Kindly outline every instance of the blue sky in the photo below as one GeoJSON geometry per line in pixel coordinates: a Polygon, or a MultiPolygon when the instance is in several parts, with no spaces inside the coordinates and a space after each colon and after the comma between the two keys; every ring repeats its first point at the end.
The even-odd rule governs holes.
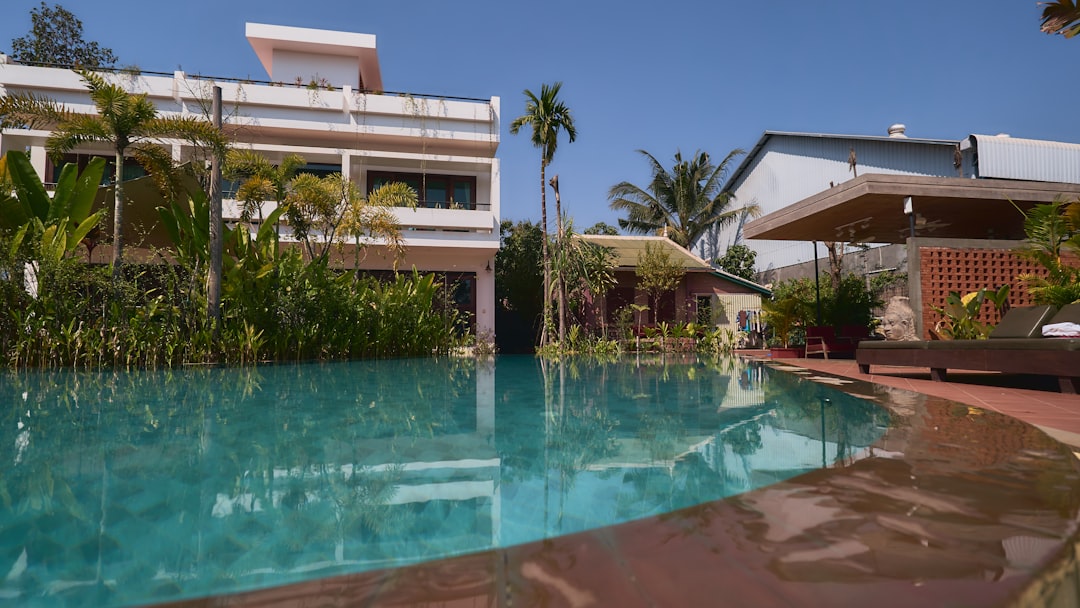
{"type": "MultiPolygon", "coordinates": [[[[1072,117],[1080,91],[1080,41],[1041,34],[1036,0],[910,0],[899,2],[842,0],[749,2],[551,0],[541,3],[486,0],[375,2],[365,0],[288,2],[187,0],[183,3],[71,0],[60,3],[83,21],[85,38],[114,49],[121,66],[136,65],[146,71],[184,71],[215,76],[266,78],[244,35],[245,21],[376,34],[386,90],[501,99],[503,130],[501,139],[503,219],[539,219],[539,154],[524,135],[510,136],[506,127],[524,108],[523,90],[559,80],[579,131],[576,143],[561,142],[549,173],[558,173],[563,202],[578,231],[600,220],[615,225],[618,216],[608,208],[607,190],[621,180],[646,185],[649,167],[635,150],[645,149],[667,164],[677,151],[705,150],[719,159],[735,148],[750,149],[765,130],[883,135],[890,124],[903,122],[910,137],[958,139],[975,132],[1080,143],[1080,121],[1072,117]]],[[[39,1],[7,0],[0,26],[0,50],[10,50],[10,41],[30,31],[29,12],[39,1]]]]}

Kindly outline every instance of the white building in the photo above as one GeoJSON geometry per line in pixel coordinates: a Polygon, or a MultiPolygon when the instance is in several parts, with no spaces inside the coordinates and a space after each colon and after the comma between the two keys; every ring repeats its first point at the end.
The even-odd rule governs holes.
{"type": "MultiPolygon", "coordinates": [[[[185,74],[121,73],[107,76],[134,93],[145,93],[165,115],[207,115],[213,86],[221,86],[224,122],[235,135],[234,147],[252,149],[277,162],[290,153],[305,157],[308,171],[318,174],[340,172],[367,192],[387,181],[404,181],[419,190],[419,208],[397,210],[407,249],[401,268],[445,273],[449,281],[460,281],[459,303],[476,314],[476,332],[494,332],[494,257],[499,247],[500,191],[499,161],[495,156],[499,144],[500,118],[499,99],[442,98],[385,92],[374,35],[248,23],[246,36],[269,76],[267,81],[213,79],[185,74]]],[[[27,91],[57,100],[72,110],[89,113],[94,110],[80,77],[70,70],[17,64],[0,54],[0,94],[27,91]]],[[[44,151],[48,131],[12,129],[0,131],[0,152],[27,150],[36,169],[48,184],[58,173],[44,151]]],[[[393,263],[382,246],[371,246],[359,267],[374,270],[390,270],[393,263]]],[[[69,160],[78,162],[92,155],[112,156],[107,145],[78,148],[69,160]]],[[[167,142],[176,160],[186,160],[193,153],[186,141],[167,142]]],[[[239,210],[226,185],[225,221],[238,219],[239,210]]],[[[94,260],[109,260],[107,251],[94,250],[94,260]]],[[[351,255],[343,262],[352,265],[351,255]]]]}
{"type": "MultiPolygon", "coordinates": [[[[935,176],[959,175],[954,166],[954,153],[960,141],[907,138],[902,125],[894,125],[888,136],[862,136],[766,131],[732,174],[724,187],[735,195],[736,206],[758,204],[763,214],[772,213],[813,195],[866,173],[935,176]],[[853,172],[850,162],[853,151],[856,159],[853,172]]],[[[743,244],[757,252],[757,270],[762,271],[812,261],[815,257],[815,248],[804,241],[744,240],[741,225],[732,225],[715,235],[715,241],[702,245],[716,248],[721,256],[730,245],[743,244]]],[[[819,243],[816,257],[826,256],[826,250],[819,243]]]]}
{"type": "Polygon", "coordinates": [[[749,221],[745,236],[741,224],[705,237],[699,246],[706,250],[704,258],[722,254],[731,244],[742,243],[757,252],[757,270],[765,273],[827,256],[823,241],[868,245],[903,244],[911,234],[907,213],[919,236],[992,239],[1023,239],[1022,224],[1011,203],[1005,206],[984,202],[988,198],[1001,203],[1015,202],[1026,208],[1038,201],[1052,200],[1057,194],[1072,193],[1080,182],[1080,144],[1014,138],[1007,135],[970,135],[962,140],[910,138],[904,125],[896,124],[888,128],[888,135],[868,136],[766,131],[724,186],[734,194],[737,207],[757,203],[765,217],[749,221]],[[816,234],[817,244],[770,230],[784,214],[792,214],[837,191],[863,192],[886,201],[890,217],[864,200],[844,214],[811,218],[799,215],[798,224],[807,230],[817,221],[820,229],[807,232],[816,234]],[[931,191],[925,184],[941,184],[977,201],[975,215],[952,199],[960,195],[931,191]],[[905,208],[905,198],[915,200],[913,209],[905,208]],[[788,240],[770,239],[773,234],[788,240]],[[903,185],[884,186],[877,182],[903,185]]]}

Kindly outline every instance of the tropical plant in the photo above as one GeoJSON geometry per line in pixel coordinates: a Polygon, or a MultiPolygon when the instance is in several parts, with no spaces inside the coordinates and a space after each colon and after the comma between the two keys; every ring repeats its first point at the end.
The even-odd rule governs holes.
{"type": "Polygon", "coordinates": [[[950,339],[986,339],[994,327],[980,320],[984,302],[989,299],[999,313],[1006,309],[1010,286],[1006,284],[995,290],[982,289],[961,296],[958,292],[950,292],[943,307],[931,306],[932,310],[942,316],[935,329],[943,336],[950,339]]]}
{"type": "Polygon", "coordinates": [[[395,272],[405,252],[405,245],[397,215],[391,209],[397,207],[415,208],[419,204],[416,190],[402,182],[389,182],[373,190],[367,197],[359,196],[354,187],[346,187],[343,199],[345,207],[339,228],[339,234],[353,239],[356,266],[359,266],[361,254],[368,244],[375,242],[382,243],[393,256],[393,268],[395,272]]]}
{"type": "Polygon", "coordinates": [[[249,223],[257,212],[260,222],[263,218],[262,206],[266,201],[273,201],[280,206],[284,203],[289,183],[306,163],[305,157],[295,154],[286,155],[277,165],[271,163],[264,155],[249,149],[230,149],[226,155],[223,170],[223,178],[239,182],[235,196],[236,200],[241,203],[241,220],[249,223]]]}
{"type": "Polygon", "coordinates": [[[699,151],[690,159],[684,160],[680,151],[675,154],[673,168],[669,171],[651,154],[643,150],[638,150],[649,162],[652,175],[649,185],[643,188],[624,181],[613,186],[609,191],[610,207],[617,211],[626,212],[626,217],[618,220],[620,228],[636,234],[665,234],[672,240],[688,250],[706,231],[715,226],[724,226],[738,221],[742,214],[760,215],[760,208],[755,204],[734,209],[732,193],[723,190],[724,180],[734,161],[744,151],[737,149],[732,151],[718,164],[714,165],[709,154],[699,151]]]}
{"type": "Polygon", "coordinates": [[[762,318],[767,327],[771,330],[775,341],[782,347],[787,348],[791,346],[796,329],[805,327],[810,314],[807,302],[793,293],[787,295],[763,300],[761,305],[762,309],[762,318]]]}
{"type": "Polygon", "coordinates": [[[25,152],[11,151],[5,157],[6,173],[12,182],[14,197],[0,193],[0,229],[17,232],[15,247],[26,238],[38,243],[41,256],[58,260],[74,251],[96,228],[103,215],[102,211],[89,213],[105,167],[104,159],[93,159],[80,175],[75,165],[67,164],[61,172],[52,196],[45,190],[25,152]]]}
{"type": "Polygon", "coordinates": [[[602,221],[600,221],[583,231],[583,234],[590,235],[598,235],[615,236],[619,235],[618,229],[602,221]]]}
{"type": "MultiPolygon", "coordinates": [[[[515,135],[524,127],[531,126],[531,143],[541,151],[540,175],[541,199],[542,256],[544,275],[544,294],[551,293],[551,268],[548,243],[546,195],[547,182],[546,177],[546,168],[552,161],[558,145],[559,134],[565,131],[569,144],[576,140],[576,128],[570,110],[559,97],[562,83],[557,82],[552,85],[542,84],[539,96],[527,89],[523,92],[526,97],[525,113],[512,121],[510,125],[510,132],[515,135]]],[[[541,345],[546,344],[550,331],[550,301],[545,294],[543,310],[541,345]]]]}
{"type": "Polygon", "coordinates": [[[45,2],[41,2],[40,7],[30,10],[32,26],[27,35],[12,40],[12,56],[17,61],[27,63],[40,63],[88,68],[103,67],[110,67],[116,63],[117,59],[110,48],[102,47],[98,42],[88,42],[83,39],[83,24],[76,16],[58,4],[51,9],[45,2]]]}
{"type": "Polygon", "coordinates": [[[1080,33],[1080,5],[1072,0],[1054,0],[1037,3],[1043,7],[1041,18],[1041,31],[1048,34],[1060,34],[1067,38],[1071,38],[1080,33]]]}
{"type": "Polygon", "coordinates": [[[715,260],[716,265],[725,271],[731,274],[750,281],[754,280],[755,270],[756,251],[742,244],[737,244],[729,247],[723,256],[715,260]]]}
{"type": "Polygon", "coordinates": [[[1045,274],[1024,273],[1018,277],[1025,285],[1037,304],[1049,304],[1059,307],[1080,300],[1080,267],[1069,261],[1065,255],[1080,256],[1080,200],[1068,203],[1058,200],[1051,203],[1037,205],[1025,214],[1024,226],[1026,237],[1024,244],[1015,253],[1041,266],[1046,270],[1045,274]]]}
{"type": "Polygon", "coordinates": [[[530,339],[536,338],[537,322],[543,311],[543,278],[541,250],[544,237],[540,226],[532,222],[503,220],[500,225],[500,248],[495,257],[495,278],[496,300],[502,308],[515,314],[529,327],[530,339]]]}
{"type": "Polygon", "coordinates": [[[0,127],[52,128],[46,144],[49,153],[58,160],[68,151],[92,142],[106,142],[112,146],[114,153],[114,184],[112,273],[114,281],[119,280],[123,263],[124,159],[129,153],[154,176],[159,185],[168,192],[174,194],[179,191],[170,151],[160,145],[164,139],[181,138],[208,146],[216,155],[224,155],[226,142],[221,132],[208,121],[192,117],[162,117],[146,94],[132,94],[98,74],[81,70],[77,72],[89,89],[89,96],[96,109],[96,114],[77,113],[50,99],[30,93],[16,93],[0,98],[0,127]]]}
{"type": "MultiPolygon", "coordinates": [[[[568,219],[565,223],[566,236],[562,244],[555,246],[552,261],[553,268],[565,290],[571,308],[580,311],[584,308],[587,298],[591,297],[602,302],[607,292],[616,284],[614,251],[610,249],[577,237],[574,233],[572,221],[568,219]]],[[[560,336],[560,343],[565,341],[564,336],[560,336]]],[[[603,323],[603,310],[600,314],[603,323]]]]}
{"type": "Polygon", "coordinates": [[[655,322],[659,321],[659,302],[661,295],[676,290],[685,275],[685,269],[672,259],[670,254],[665,247],[658,245],[654,247],[652,243],[646,243],[646,247],[639,255],[635,272],[639,288],[648,293],[652,300],[654,313],[653,318],[655,322]]]}

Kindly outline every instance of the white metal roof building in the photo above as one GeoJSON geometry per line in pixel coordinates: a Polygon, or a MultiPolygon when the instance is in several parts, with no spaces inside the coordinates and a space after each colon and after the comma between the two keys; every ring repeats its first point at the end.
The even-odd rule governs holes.
{"type": "MultiPolygon", "coordinates": [[[[903,125],[892,125],[887,136],[864,136],[766,131],[724,186],[734,194],[736,206],[756,203],[765,215],[773,213],[856,178],[869,174],[1032,181],[1080,184],[1080,144],[1012,138],[1006,135],[972,135],[962,140],[908,138],[903,125]]],[[[743,239],[740,224],[707,236],[697,245],[707,259],[722,254],[728,246],[740,243],[756,251],[759,272],[823,258],[826,252],[820,242],[817,249],[806,241],[743,239]]],[[[838,235],[843,227],[836,225],[838,235]]]]}

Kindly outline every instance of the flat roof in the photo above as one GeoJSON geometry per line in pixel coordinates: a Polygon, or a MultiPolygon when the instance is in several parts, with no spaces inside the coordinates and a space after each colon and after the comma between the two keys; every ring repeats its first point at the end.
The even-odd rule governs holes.
{"type": "Polygon", "coordinates": [[[255,23],[246,23],[246,37],[269,75],[273,79],[273,50],[285,50],[316,55],[333,55],[358,58],[360,65],[360,81],[367,90],[383,90],[382,81],[376,46],[376,35],[255,23]]]}
{"type": "Polygon", "coordinates": [[[1059,198],[1074,198],[1080,196],[1080,184],[884,174],[865,174],[747,223],[742,230],[746,239],[812,241],[836,241],[866,243],[903,243],[910,234],[910,219],[904,212],[904,198],[911,196],[917,236],[944,238],[971,238],[1024,239],[1023,218],[1018,208],[1025,211],[1040,203],[1047,203],[1059,198]]]}

